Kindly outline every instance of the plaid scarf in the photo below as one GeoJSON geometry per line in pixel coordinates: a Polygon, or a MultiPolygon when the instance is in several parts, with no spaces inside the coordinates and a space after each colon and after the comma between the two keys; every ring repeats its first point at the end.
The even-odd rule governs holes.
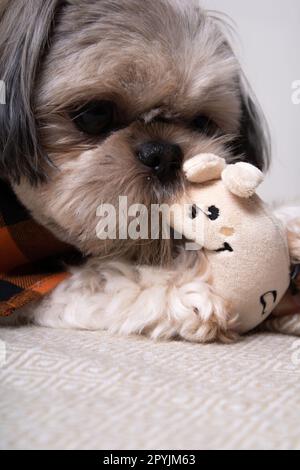
{"type": "Polygon", "coordinates": [[[7,316],[28,303],[39,299],[53,289],[61,282],[66,279],[69,275],[64,269],[62,261],[68,261],[72,251],[71,247],[59,241],[44,228],[35,222],[26,210],[19,202],[7,184],[0,180],[0,316],[7,316]]]}

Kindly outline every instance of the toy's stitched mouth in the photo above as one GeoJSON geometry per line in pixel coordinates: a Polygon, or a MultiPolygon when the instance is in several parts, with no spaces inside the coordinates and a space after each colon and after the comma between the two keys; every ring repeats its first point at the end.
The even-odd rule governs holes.
{"type": "Polygon", "coordinates": [[[218,253],[222,252],[226,252],[227,251],[232,253],[234,251],[230,244],[226,242],[225,242],[222,248],[221,248],[215,251],[218,253]]]}

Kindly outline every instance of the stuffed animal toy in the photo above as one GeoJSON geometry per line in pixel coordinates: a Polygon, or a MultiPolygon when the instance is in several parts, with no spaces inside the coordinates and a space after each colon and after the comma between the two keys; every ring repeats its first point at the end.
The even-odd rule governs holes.
{"type": "Polygon", "coordinates": [[[224,159],[214,155],[205,154],[196,157],[186,162],[184,168],[186,177],[191,184],[189,189],[172,208],[171,224],[175,231],[195,244],[187,244],[188,248],[196,248],[203,250],[209,262],[211,283],[214,291],[228,303],[229,312],[235,319],[235,328],[238,333],[248,332],[264,321],[280,302],[290,285],[290,274],[291,264],[285,231],[280,221],[273,216],[271,211],[255,193],[256,189],[263,180],[263,174],[255,167],[249,164],[240,162],[235,164],[227,165],[224,159]]]}

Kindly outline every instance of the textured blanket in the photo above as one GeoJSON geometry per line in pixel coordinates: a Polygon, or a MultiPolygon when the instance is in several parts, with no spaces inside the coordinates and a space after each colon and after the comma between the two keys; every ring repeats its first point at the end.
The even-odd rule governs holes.
{"type": "Polygon", "coordinates": [[[137,449],[187,450],[191,449],[254,450],[300,450],[300,341],[296,338],[277,334],[263,333],[246,335],[243,340],[232,345],[202,345],[179,342],[154,342],[141,338],[127,338],[114,336],[101,332],[57,330],[31,326],[27,327],[0,328],[0,345],[2,340],[2,365],[0,348],[0,449],[128,450],[137,449]]]}

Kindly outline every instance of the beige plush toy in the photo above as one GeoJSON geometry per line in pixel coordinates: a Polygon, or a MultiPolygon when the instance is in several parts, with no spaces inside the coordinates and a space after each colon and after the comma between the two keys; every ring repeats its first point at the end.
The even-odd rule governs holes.
{"type": "MultiPolygon", "coordinates": [[[[286,235],[280,221],[273,216],[270,210],[254,192],[263,180],[263,174],[254,166],[242,162],[229,165],[220,157],[205,154],[196,157],[186,162],[184,168],[187,179],[192,183],[190,189],[172,209],[172,225],[176,232],[183,235],[188,240],[197,244],[198,248],[203,250],[209,261],[211,276],[211,283],[216,293],[228,302],[229,313],[236,317],[235,329],[240,333],[250,331],[266,319],[278,304],[288,289],[290,282],[290,267],[291,263],[288,250],[286,235]]],[[[186,244],[190,249],[195,247],[191,244],[186,244]]]]}

